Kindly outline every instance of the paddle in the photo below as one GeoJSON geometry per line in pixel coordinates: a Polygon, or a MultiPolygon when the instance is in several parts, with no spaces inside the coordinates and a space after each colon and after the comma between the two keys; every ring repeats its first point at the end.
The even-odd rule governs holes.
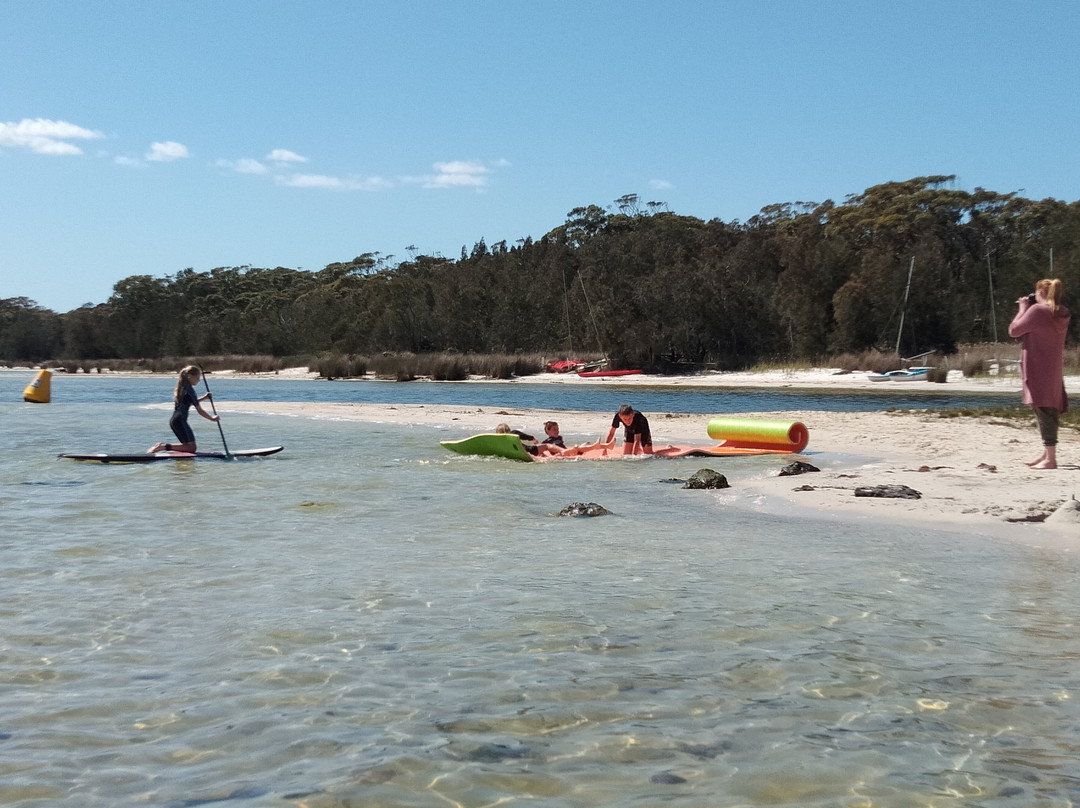
{"type": "Polygon", "coordinates": [[[201,375],[208,394],[210,394],[211,407],[215,416],[218,416],[219,420],[216,422],[218,426],[224,449],[226,456],[230,457],[232,456],[228,449],[222,427],[221,428],[220,417],[217,413],[207,379],[207,374],[200,365],[199,367],[201,375]]]}

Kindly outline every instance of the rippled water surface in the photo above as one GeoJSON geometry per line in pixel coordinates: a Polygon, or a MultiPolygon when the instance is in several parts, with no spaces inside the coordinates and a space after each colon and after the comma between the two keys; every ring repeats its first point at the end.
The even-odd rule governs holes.
{"type": "MultiPolygon", "coordinates": [[[[112,391],[46,405],[0,404],[0,805],[529,806],[987,806],[1072,805],[1079,801],[1080,564],[1075,557],[969,536],[867,522],[844,523],[769,515],[738,495],[739,481],[776,470],[777,458],[709,460],[734,483],[730,492],[693,492],[666,481],[700,469],[701,459],[531,465],[453,455],[438,447],[438,431],[292,417],[229,415],[223,423],[231,449],[284,443],[286,452],[266,459],[103,466],[55,459],[60,450],[139,450],[165,435],[165,414],[112,391]],[[549,515],[581,499],[606,505],[614,516],[569,520],[549,515]]],[[[216,427],[195,418],[202,448],[215,448],[216,427]]]]}

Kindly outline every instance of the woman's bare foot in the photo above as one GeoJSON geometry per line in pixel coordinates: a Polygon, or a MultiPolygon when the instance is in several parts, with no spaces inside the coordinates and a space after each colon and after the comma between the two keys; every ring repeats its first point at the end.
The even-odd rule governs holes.
{"type": "Polygon", "coordinates": [[[1036,469],[1057,469],[1056,456],[1056,444],[1050,446],[1046,446],[1042,458],[1030,467],[1036,469]]]}
{"type": "Polygon", "coordinates": [[[165,450],[166,444],[159,442],[147,450],[147,453],[152,454],[160,452],[165,450]]]}

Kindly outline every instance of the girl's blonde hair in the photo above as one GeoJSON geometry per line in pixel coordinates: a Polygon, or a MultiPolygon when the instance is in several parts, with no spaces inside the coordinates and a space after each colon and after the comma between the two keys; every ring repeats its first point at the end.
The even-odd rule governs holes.
{"type": "Polygon", "coordinates": [[[1045,279],[1039,280],[1036,284],[1036,290],[1042,293],[1047,298],[1048,304],[1052,314],[1056,315],[1063,297],[1063,285],[1060,279],[1056,278],[1054,279],[1045,279]]]}
{"type": "Polygon", "coordinates": [[[178,382],[174,394],[174,403],[178,403],[186,385],[193,386],[201,377],[202,373],[199,367],[194,365],[188,365],[180,371],[178,382]]]}

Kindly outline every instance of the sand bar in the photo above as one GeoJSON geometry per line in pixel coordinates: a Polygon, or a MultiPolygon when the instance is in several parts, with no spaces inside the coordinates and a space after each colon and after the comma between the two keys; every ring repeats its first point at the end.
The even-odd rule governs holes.
{"type": "MultiPolygon", "coordinates": [[[[776,473],[788,458],[762,458],[762,474],[739,484],[753,487],[737,503],[753,502],[761,510],[822,517],[864,520],[870,525],[881,520],[978,533],[1039,546],[1080,550],[1080,512],[1071,505],[1080,495],[1080,431],[1061,429],[1057,470],[1033,470],[1024,464],[1042,451],[1033,419],[943,418],[931,412],[780,412],[738,413],[744,417],[803,421],[811,436],[804,458],[822,471],[795,477],[781,477],[776,473]],[[854,497],[857,486],[905,485],[923,494],[919,500],[854,497]]],[[[492,430],[500,422],[540,435],[543,421],[555,418],[569,443],[592,442],[606,433],[612,413],[556,411],[539,407],[504,410],[483,406],[217,401],[220,412],[253,412],[410,425],[443,427],[460,436],[492,430]]],[[[1021,386],[1016,373],[967,379],[954,370],[945,384],[926,382],[872,382],[865,373],[840,373],[832,368],[741,373],[708,373],[689,376],[627,376],[614,379],[583,379],[573,374],[542,374],[499,383],[673,388],[829,390],[875,394],[884,385],[904,385],[905,393],[1012,393],[1019,403],[1021,386]]],[[[648,412],[656,444],[709,444],[704,417],[692,414],[648,412]]],[[[254,375],[216,371],[212,377],[322,381],[304,367],[254,375]]],[[[1066,376],[1066,388],[1072,397],[1080,393],[1080,376],[1066,376]]],[[[722,459],[702,459],[702,465],[724,471],[722,459]]],[[[105,374],[101,376],[169,376],[173,374],[105,374]]]]}
{"type": "MultiPolygon", "coordinates": [[[[794,477],[778,477],[777,471],[790,458],[762,458],[762,474],[739,485],[752,487],[757,497],[741,496],[740,502],[754,501],[761,510],[864,520],[869,524],[882,520],[977,533],[1047,547],[1080,549],[1080,513],[1068,503],[1080,494],[1080,432],[1062,428],[1056,470],[1033,470],[1024,464],[1042,452],[1033,419],[943,418],[930,412],[783,412],[740,413],[746,417],[801,421],[809,428],[810,442],[804,458],[822,471],[794,477]],[[920,500],[855,497],[857,486],[905,485],[923,494],[920,500]]],[[[259,412],[410,425],[447,427],[460,436],[492,430],[499,422],[540,435],[543,421],[557,419],[569,444],[591,442],[606,433],[612,413],[433,405],[326,403],[217,402],[221,411],[259,412]]],[[[880,385],[859,374],[840,375],[826,369],[745,374],[708,374],[684,377],[620,377],[617,384],[670,387],[724,387],[858,390],[880,385]]],[[[655,444],[710,444],[702,415],[648,411],[655,444]]],[[[926,382],[902,383],[914,393],[917,386],[928,392],[1014,392],[1019,402],[1020,381],[1013,375],[937,384],[926,382]]],[[[540,374],[519,383],[602,384],[606,381],[559,374],[540,374]]],[[[1080,393],[1080,377],[1067,377],[1067,390],[1080,393]]],[[[702,459],[702,465],[723,471],[722,459],[702,459]]]]}

